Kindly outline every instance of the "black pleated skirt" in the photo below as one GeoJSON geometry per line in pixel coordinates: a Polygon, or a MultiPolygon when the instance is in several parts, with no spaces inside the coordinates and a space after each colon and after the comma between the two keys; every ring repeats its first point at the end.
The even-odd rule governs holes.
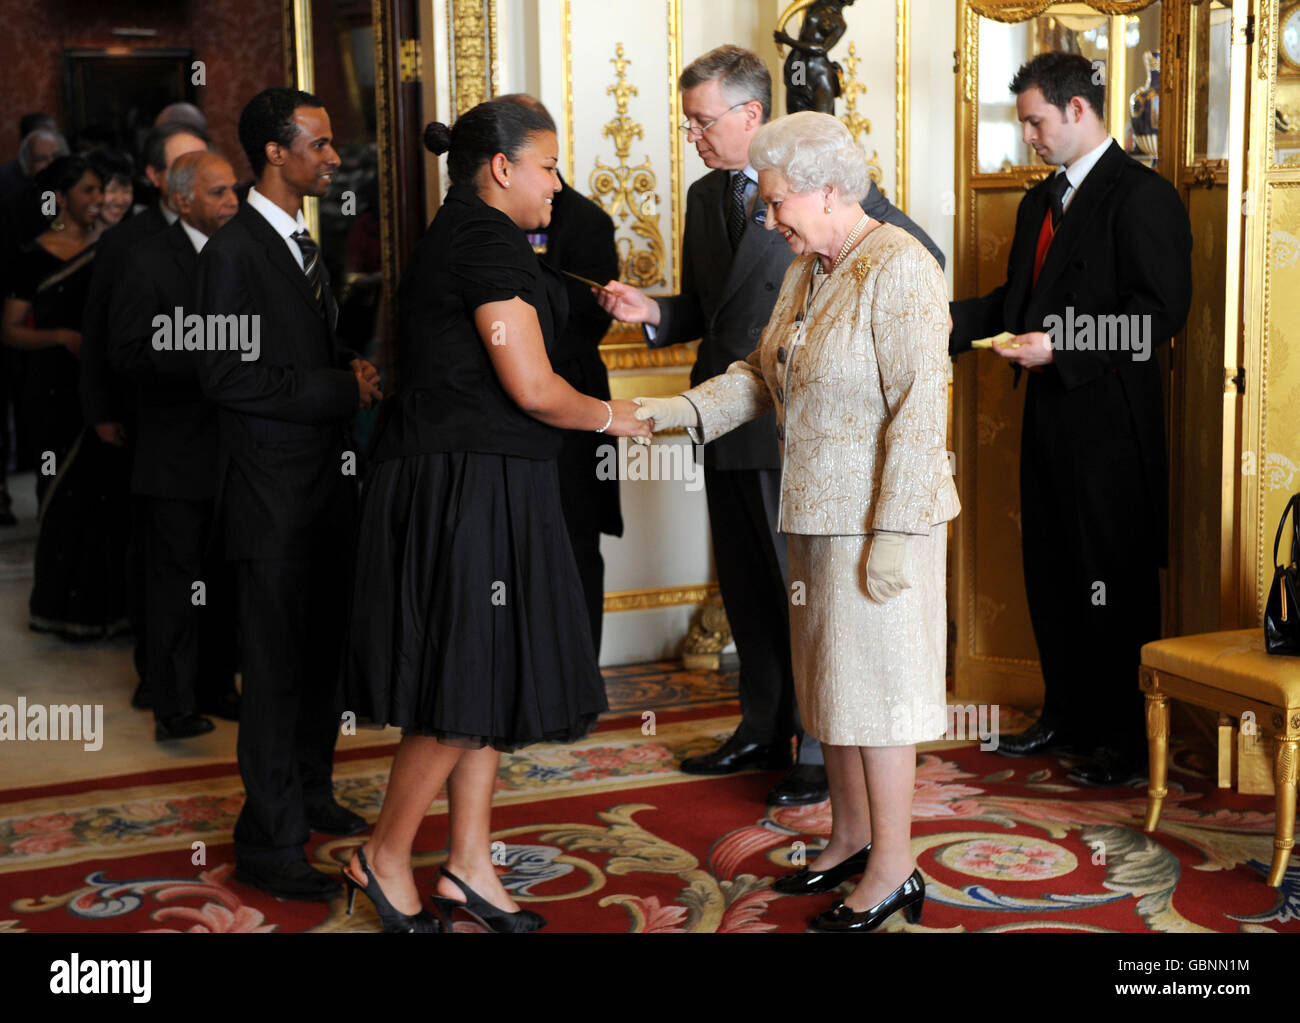
{"type": "Polygon", "coordinates": [[[385,460],[373,468],[363,495],[344,667],[345,710],[355,711],[358,721],[400,727],[408,734],[431,735],[451,744],[508,751],[537,742],[572,742],[586,735],[608,705],[590,633],[581,584],[563,518],[555,461],[453,451],[385,460]]]}

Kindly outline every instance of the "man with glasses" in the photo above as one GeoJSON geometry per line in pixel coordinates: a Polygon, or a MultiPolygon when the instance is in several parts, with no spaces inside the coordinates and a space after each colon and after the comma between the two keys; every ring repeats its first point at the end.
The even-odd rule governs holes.
{"type": "MultiPolygon", "coordinates": [[[[793,257],[779,233],[762,230],[766,209],[757,193],[757,175],[748,164],[749,141],[771,114],[771,78],[760,57],[736,46],[722,46],[697,59],[680,75],[684,131],[711,172],[693,184],[688,193],[682,260],[682,293],[653,300],[621,282],[611,281],[600,302],[617,320],[643,324],[651,348],[701,339],[691,377],[692,386],[723,372],[734,361],[745,359],[754,349],[773,310],[784,274],[793,257]]],[[[684,760],[680,768],[687,773],[721,775],[749,768],[790,768],[790,737],[799,739],[797,762],[767,796],[769,805],[805,805],[829,798],[819,743],[802,733],[794,692],[789,640],[786,546],[778,531],[779,455],[774,413],[769,413],[709,444],[704,451],[706,493],[719,586],[740,657],[741,724],[718,750],[684,760]]],[[[943,266],[943,255],[923,231],[883,197],[873,184],[861,206],[874,219],[894,224],[916,236],[943,266]]]]}

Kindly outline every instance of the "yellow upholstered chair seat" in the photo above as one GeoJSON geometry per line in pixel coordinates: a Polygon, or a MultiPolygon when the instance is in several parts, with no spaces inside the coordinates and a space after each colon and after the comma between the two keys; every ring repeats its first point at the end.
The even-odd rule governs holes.
{"type": "Polygon", "coordinates": [[[1263,629],[1246,629],[1170,638],[1146,644],[1142,649],[1142,665],[1161,672],[1193,680],[1206,686],[1230,692],[1280,708],[1300,708],[1300,658],[1269,655],[1264,651],[1263,629]]]}
{"type": "MultiPolygon", "coordinates": [[[[1170,698],[1219,711],[1221,719],[1252,723],[1250,731],[1273,744],[1276,821],[1273,858],[1267,883],[1276,887],[1281,881],[1293,846],[1297,779],[1297,748],[1300,743],[1300,658],[1267,655],[1262,628],[1173,637],[1143,645],[1141,653],[1140,685],[1145,694],[1150,776],[1146,830],[1154,831],[1166,794],[1170,698]]],[[[1221,762],[1221,785],[1225,773],[1221,762]]]]}

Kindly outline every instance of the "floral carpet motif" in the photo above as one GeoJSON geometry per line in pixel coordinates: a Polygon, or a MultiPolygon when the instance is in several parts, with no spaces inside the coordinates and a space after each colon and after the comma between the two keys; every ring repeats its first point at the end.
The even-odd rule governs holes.
{"type": "MultiPolygon", "coordinates": [[[[1008,761],[971,743],[926,750],[918,756],[912,848],[928,889],[921,923],[892,918],[881,931],[1300,931],[1300,867],[1292,867],[1279,890],[1264,886],[1273,831],[1272,800],[1217,789],[1189,758],[1176,753],[1162,821],[1153,835],[1142,831],[1146,787],[1082,790],[1064,780],[1071,761],[1048,757],[1008,761]]],[[[548,917],[548,931],[643,932],[799,931],[837,896],[781,897],[770,882],[813,858],[830,831],[830,805],[768,809],[762,799],[778,773],[754,772],[720,778],[693,778],[677,771],[679,760],[729,735],[735,717],[700,716],[662,724],[652,736],[633,726],[602,731],[580,744],[503,757],[493,821],[494,858],[504,883],[518,901],[548,917]]],[[[110,779],[94,792],[0,805],[0,931],[377,931],[377,922],[365,898],[348,917],[341,896],[328,903],[284,903],[233,881],[230,831],[241,798],[233,765],[230,774],[150,789],[113,790],[110,779]]],[[[373,820],[382,799],[388,761],[386,757],[345,762],[338,771],[339,800],[373,820]]],[[[435,805],[417,837],[416,874],[421,891],[430,892],[446,839],[443,805],[435,805]]],[[[364,838],[317,838],[308,853],[322,870],[337,871],[364,838]]],[[[456,930],[477,931],[479,924],[457,917],[456,930]]]]}

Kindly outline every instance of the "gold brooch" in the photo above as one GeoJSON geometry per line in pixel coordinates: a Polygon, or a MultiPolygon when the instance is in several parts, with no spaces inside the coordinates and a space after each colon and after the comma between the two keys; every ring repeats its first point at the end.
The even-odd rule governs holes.
{"type": "Polygon", "coordinates": [[[871,268],[871,264],[870,259],[864,256],[857,259],[854,263],[852,269],[852,275],[855,280],[860,283],[865,277],[871,268]]]}

